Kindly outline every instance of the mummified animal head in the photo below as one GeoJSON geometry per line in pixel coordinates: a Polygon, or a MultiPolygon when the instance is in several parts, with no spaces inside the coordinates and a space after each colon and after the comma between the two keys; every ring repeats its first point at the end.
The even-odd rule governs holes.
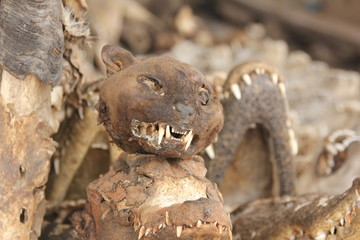
{"type": "Polygon", "coordinates": [[[152,153],[172,158],[181,158],[196,154],[214,141],[223,124],[222,106],[217,99],[211,87],[200,72],[192,66],[168,57],[153,57],[136,60],[131,53],[121,48],[107,45],[102,49],[102,57],[107,69],[108,77],[104,82],[100,91],[100,98],[97,108],[99,112],[99,122],[103,124],[117,145],[127,152],[152,153]]]}

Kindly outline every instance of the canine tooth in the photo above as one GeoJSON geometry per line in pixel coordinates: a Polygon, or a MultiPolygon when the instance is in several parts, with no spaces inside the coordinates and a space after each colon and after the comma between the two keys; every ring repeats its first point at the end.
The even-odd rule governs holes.
{"type": "Polygon", "coordinates": [[[167,225],[171,225],[170,222],[169,218],[169,214],[167,210],[165,216],[165,221],[167,225]]]}
{"type": "Polygon", "coordinates": [[[200,228],[202,224],[201,220],[198,220],[196,226],[196,227],[200,228]]]}
{"type": "Polygon", "coordinates": [[[209,146],[205,148],[205,152],[206,152],[210,159],[214,159],[215,157],[215,153],[213,145],[212,144],[210,145],[209,146]]]}
{"type": "Polygon", "coordinates": [[[166,127],[166,131],[165,136],[166,138],[170,138],[171,136],[170,130],[170,126],[168,124],[166,127]]]}
{"type": "Polygon", "coordinates": [[[230,87],[232,92],[237,100],[240,100],[241,98],[241,91],[239,85],[236,83],[232,84],[230,87]]]}
{"type": "Polygon", "coordinates": [[[160,145],[164,135],[165,131],[165,129],[163,127],[159,126],[158,137],[158,145],[160,145]]]}
{"type": "Polygon", "coordinates": [[[177,237],[180,237],[182,232],[182,226],[178,226],[177,225],[176,230],[177,237]]]}
{"type": "Polygon", "coordinates": [[[229,228],[228,235],[229,233],[229,239],[232,240],[232,232],[229,228]]]}
{"type": "Polygon", "coordinates": [[[332,226],[330,230],[330,232],[333,236],[335,233],[335,226],[332,226]]]}
{"type": "Polygon", "coordinates": [[[340,225],[343,226],[344,226],[345,221],[344,218],[341,218],[340,221],[340,225]]]}
{"type": "Polygon", "coordinates": [[[278,85],[280,91],[283,97],[287,96],[286,95],[286,89],[284,83],[280,82],[278,85]]]}
{"type": "Polygon", "coordinates": [[[272,73],[271,75],[271,79],[274,84],[277,84],[278,82],[279,77],[278,76],[276,73],[272,73]]]}
{"type": "Polygon", "coordinates": [[[159,224],[158,229],[161,229],[163,226],[163,224],[159,224]]]}
{"type": "Polygon", "coordinates": [[[145,232],[145,227],[143,226],[142,225],[139,231],[138,239],[140,239],[144,236],[145,232]]]}
{"type": "Polygon", "coordinates": [[[250,75],[246,74],[244,74],[243,76],[242,74],[242,79],[247,85],[251,85],[252,81],[250,75]]]}
{"type": "Polygon", "coordinates": [[[191,129],[189,132],[185,137],[184,142],[186,143],[185,150],[186,151],[189,147],[193,138],[193,134],[191,129]]]}
{"type": "Polygon", "coordinates": [[[145,236],[148,236],[151,231],[151,228],[147,228],[145,232],[145,236]]]}

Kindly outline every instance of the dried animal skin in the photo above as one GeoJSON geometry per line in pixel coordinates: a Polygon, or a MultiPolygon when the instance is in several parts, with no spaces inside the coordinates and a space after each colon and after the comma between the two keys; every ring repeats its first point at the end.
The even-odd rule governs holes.
{"type": "Polygon", "coordinates": [[[222,107],[209,84],[201,73],[192,66],[167,57],[153,57],[136,60],[131,53],[118,47],[104,46],[102,53],[103,60],[107,66],[108,77],[104,82],[100,91],[100,100],[97,106],[99,113],[99,122],[103,124],[115,143],[127,152],[152,153],[166,157],[185,158],[196,154],[213,142],[223,123],[222,107]]]}
{"type": "Polygon", "coordinates": [[[195,155],[214,141],[223,124],[222,106],[202,74],[191,66],[167,57],[155,57],[136,60],[130,52],[114,46],[104,46],[102,56],[107,68],[108,77],[104,82],[100,90],[100,98],[97,108],[99,112],[99,122],[103,124],[115,143],[127,152],[122,154],[111,170],[99,179],[91,183],[87,188],[88,202],[85,210],[74,215],[73,222],[81,238],[86,240],[141,239],[232,239],[230,215],[225,212],[222,204],[223,199],[215,184],[205,178],[206,170],[203,159],[195,155]]]}
{"type": "Polygon", "coordinates": [[[231,220],[222,207],[222,197],[215,185],[205,178],[206,171],[202,158],[196,156],[192,159],[170,161],[154,155],[129,154],[123,153],[115,167],[102,177],[89,185],[87,189],[89,202],[83,212],[74,216],[73,221],[82,239],[94,240],[133,239],[231,239],[231,220]]]}
{"type": "MultiPolygon", "coordinates": [[[[224,107],[224,112],[225,118],[223,130],[219,134],[218,140],[213,146],[215,158],[212,160],[207,157],[209,170],[208,175],[209,179],[218,183],[222,181],[225,171],[232,161],[241,161],[242,159],[237,150],[240,146],[248,129],[260,125],[268,131],[272,145],[275,161],[273,169],[276,169],[275,179],[278,179],[280,194],[291,194],[294,190],[294,178],[292,161],[292,157],[297,151],[297,143],[289,120],[287,116],[287,101],[284,80],[275,68],[260,62],[250,62],[238,66],[233,69],[225,82],[222,103],[224,107]]],[[[243,179],[250,178],[242,174],[243,179]]],[[[270,166],[269,171],[273,171],[270,166]]]]}
{"type": "Polygon", "coordinates": [[[342,194],[333,196],[305,195],[298,197],[286,197],[271,199],[259,200],[243,206],[234,212],[233,220],[234,224],[234,234],[241,234],[242,239],[267,240],[298,239],[320,240],[321,239],[346,239],[351,240],[359,239],[360,235],[359,229],[360,219],[359,217],[360,211],[359,205],[360,201],[360,178],[354,180],[353,186],[342,194]]]}

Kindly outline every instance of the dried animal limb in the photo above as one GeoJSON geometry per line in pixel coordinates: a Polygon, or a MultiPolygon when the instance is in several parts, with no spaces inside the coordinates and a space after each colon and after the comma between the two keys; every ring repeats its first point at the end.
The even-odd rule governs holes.
{"type": "Polygon", "coordinates": [[[356,179],[353,183],[352,187],[344,193],[334,196],[305,195],[295,198],[287,197],[264,200],[259,200],[243,206],[234,212],[232,220],[234,224],[234,235],[237,236],[241,235],[241,239],[266,240],[281,240],[285,239],[304,240],[334,240],[338,239],[353,240],[360,238],[360,179],[356,179]]]}
{"type": "Polygon", "coordinates": [[[50,185],[48,193],[48,197],[52,204],[56,205],[63,201],[65,197],[67,191],[75,174],[80,166],[94,138],[101,128],[97,126],[97,114],[94,110],[87,106],[84,110],[84,119],[77,119],[72,128],[71,134],[69,138],[65,144],[64,154],[61,158],[59,175],[56,175],[50,185]]]}

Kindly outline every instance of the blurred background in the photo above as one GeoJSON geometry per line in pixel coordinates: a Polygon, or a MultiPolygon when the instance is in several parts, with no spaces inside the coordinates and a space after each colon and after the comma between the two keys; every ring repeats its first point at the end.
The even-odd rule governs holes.
{"type": "MultiPolygon", "coordinates": [[[[119,45],[131,51],[136,56],[167,55],[193,65],[202,71],[212,84],[217,94],[222,95],[222,84],[230,70],[238,64],[252,60],[260,60],[277,67],[285,78],[289,104],[289,113],[299,146],[299,150],[295,160],[298,193],[321,192],[337,194],[347,189],[360,171],[356,159],[357,151],[349,151],[345,160],[337,163],[336,169],[319,169],[321,154],[329,143],[328,138],[335,131],[346,129],[355,137],[360,130],[360,75],[360,1],[354,0],[171,0],[63,0],[64,12],[65,47],[62,83],[53,89],[52,98],[56,133],[53,137],[58,143],[56,154],[52,157],[52,168],[46,196],[52,205],[46,218],[50,221],[64,222],[69,215],[67,207],[81,205],[86,197],[86,186],[109,168],[110,163],[116,159],[120,150],[113,145],[104,130],[97,126],[95,106],[98,99],[98,89],[105,76],[105,68],[100,57],[101,48],[107,44],[119,45]]],[[[233,189],[222,186],[222,191],[230,196],[233,189]]],[[[230,210],[240,204],[229,201],[230,210]]],[[[359,149],[358,143],[353,149],[359,149]]]]}

